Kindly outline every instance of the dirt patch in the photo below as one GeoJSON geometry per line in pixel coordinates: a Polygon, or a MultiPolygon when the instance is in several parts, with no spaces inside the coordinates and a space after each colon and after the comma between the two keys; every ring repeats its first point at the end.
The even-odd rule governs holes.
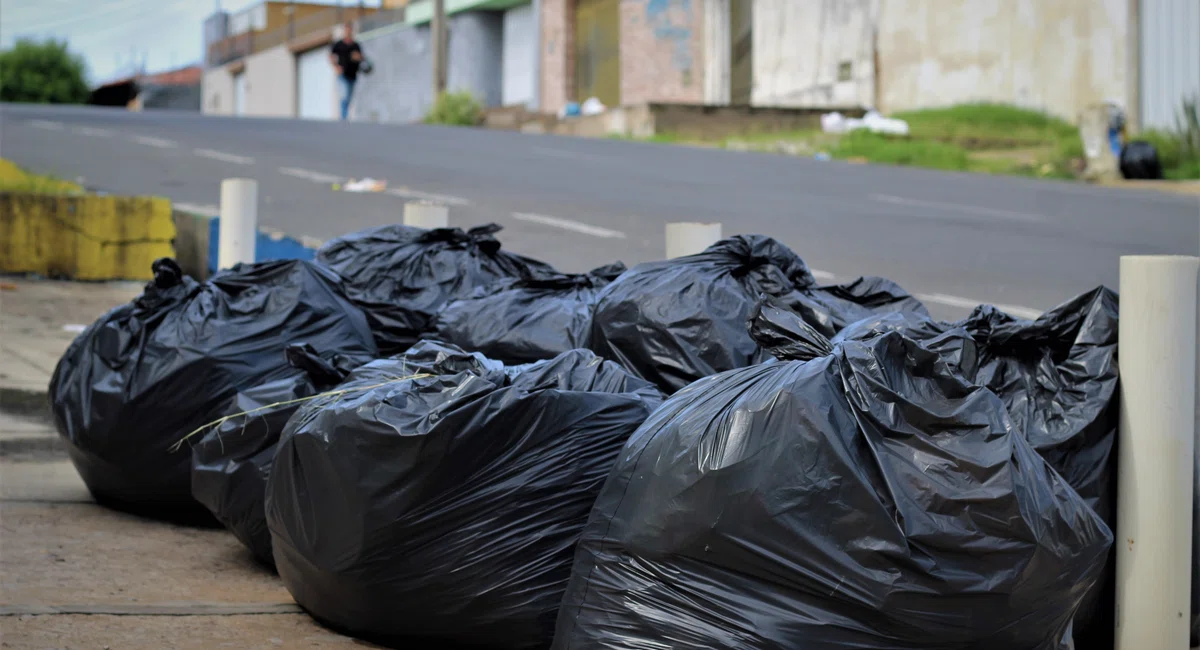
{"type": "Polygon", "coordinates": [[[11,462],[41,462],[67,459],[67,445],[59,436],[16,437],[4,436],[0,438],[0,459],[11,462]]]}
{"type": "Polygon", "coordinates": [[[1010,162],[1015,165],[1027,165],[1032,166],[1043,160],[1051,153],[1047,147],[1029,147],[1027,148],[981,151],[973,151],[968,156],[973,160],[1002,161],[1010,162]]]}
{"type": "Polygon", "coordinates": [[[304,614],[280,614],[274,615],[202,616],[35,615],[0,617],[0,648],[63,648],[71,650],[98,650],[102,648],[114,650],[210,650],[221,648],[236,650],[276,650],[289,648],[340,649],[379,648],[374,645],[342,636],[321,627],[304,614]]]}
{"type": "Polygon", "coordinates": [[[0,503],[0,536],[3,540],[3,552],[0,556],[0,605],[144,604],[178,602],[261,603],[289,603],[293,601],[276,576],[254,563],[249,552],[224,529],[195,529],[137,518],[85,503],[9,502],[0,503]]]}

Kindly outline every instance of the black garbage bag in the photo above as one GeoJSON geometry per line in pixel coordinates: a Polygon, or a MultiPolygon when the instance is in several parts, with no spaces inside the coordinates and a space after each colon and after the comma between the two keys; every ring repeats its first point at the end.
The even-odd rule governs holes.
{"type": "Polygon", "coordinates": [[[552,358],[571,349],[588,348],[593,309],[600,290],[626,271],[624,264],[618,262],[592,270],[585,274],[561,274],[507,281],[477,291],[471,297],[450,302],[438,315],[428,338],[443,341],[506,363],[525,363],[552,358]]]}
{"type": "Polygon", "coordinates": [[[302,407],[287,425],[268,484],[267,515],[279,574],[297,602],[326,625],[351,634],[397,645],[482,646],[495,649],[544,648],[549,644],[576,543],[596,495],[623,443],[663,399],[653,386],[585,350],[569,351],[551,360],[511,367],[439,342],[422,341],[403,356],[373,362],[353,372],[333,399],[320,398],[302,407]]]}
{"type": "Polygon", "coordinates": [[[823,334],[830,337],[848,324],[880,312],[905,311],[927,316],[924,306],[897,285],[883,278],[863,278],[843,286],[819,287],[806,265],[794,252],[772,238],[758,235],[739,235],[718,242],[697,255],[637,265],[601,291],[593,320],[591,346],[600,356],[617,361],[670,394],[705,376],[762,362],[770,356],[749,337],[744,324],[762,293],[783,300],[823,334]]]}
{"type": "Polygon", "coordinates": [[[310,344],[293,344],[286,348],[286,358],[295,371],[288,376],[239,392],[219,422],[192,446],[192,495],[203,505],[252,552],[255,558],[267,566],[274,567],[269,530],[266,525],[264,501],[267,481],[279,439],[288,420],[301,407],[303,400],[329,390],[343,381],[350,371],[373,359],[338,355],[327,362],[310,344]]]}
{"type": "Polygon", "coordinates": [[[1135,140],[1127,143],[1122,147],[1119,159],[1119,166],[1122,176],[1126,179],[1151,180],[1163,180],[1163,172],[1156,146],[1146,141],[1135,140]]]}
{"type": "Polygon", "coordinates": [[[501,245],[494,235],[502,229],[499,225],[490,224],[464,231],[455,227],[429,230],[400,225],[391,225],[364,230],[332,240],[317,252],[317,261],[335,270],[345,279],[348,292],[352,299],[366,311],[382,354],[389,355],[406,350],[428,330],[438,310],[450,301],[470,296],[476,289],[501,281],[555,273],[553,268],[541,262],[501,250],[501,245]]]}
{"type": "Polygon", "coordinates": [[[753,335],[782,359],[699,380],[664,403],[630,439],[600,495],[583,536],[558,621],[555,650],[673,648],[760,650],[910,650],[935,648],[985,650],[1067,650],[1074,611],[1101,571],[1113,537],[1108,527],[1016,431],[1003,403],[990,390],[965,383],[937,354],[896,332],[830,345],[794,313],[771,304],[753,318],[753,335]]]}
{"type": "MultiPolygon", "coordinates": [[[[1115,529],[1116,489],[1116,444],[1118,420],[1118,295],[1101,286],[1068,301],[1032,321],[1016,318],[990,306],[982,306],[958,323],[942,323],[897,315],[862,321],[844,330],[839,338],[871,338],[887,331],[897,331],[936,350],[954,371],[971,383],[989,388],[1003,401],[1017,431],[1071,486],[1110,527],[1115,529]],[[945,337],[951,331],[962,332],[963,336],[945,337]]],[[[1078,647],[1112,647],[1115,557],[1109,559],[1107,570],[1082,606],[1074,628],[1078,647]]]]}
{"type": "Polygon", "coordinates": [[[176,444],[199,427],[219,419],[239,392],[292,374],[283,350],[292,342],[307,342],[327,355],[375,355],[375,345],[364,314],[345,297],[339,278],[327,269],[306,261],[279,261],[237,266],[201,284],[184,275],[172,259],[154,262],[155,279],[134,302],[114,309],[87,328],[70,346],[55,368],[48,390],[58,431],[67,441],[70,458],[98,502],[157,516],[184,516],[205,512],[191,495],[191,454],[176,444]]]}

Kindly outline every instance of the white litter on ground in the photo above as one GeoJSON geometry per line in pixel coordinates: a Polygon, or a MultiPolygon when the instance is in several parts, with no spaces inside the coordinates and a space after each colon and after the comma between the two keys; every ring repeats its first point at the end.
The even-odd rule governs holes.
{"type": "Polygon", "coordinates": [[[824,132],[837,134],[846,133],[861,129],[866,129],[874,133],[880,133],[894,135],[909,135],[909,126],[906,121],[893,118],[886,118],[876,111],[872,110],[866,113],[863,118],[848,118],[838,112],[827,113],[821,116],[821,125],[824,132]]]}

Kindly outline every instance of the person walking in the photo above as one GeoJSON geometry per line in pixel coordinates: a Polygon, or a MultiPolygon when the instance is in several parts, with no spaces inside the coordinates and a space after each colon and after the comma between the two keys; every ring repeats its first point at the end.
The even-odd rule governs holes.
{"type": "Polygon", "coordinates": [[[344,36],[332,46],[330,58],[337,73],[341,94],[340,98],[341,120],[347,121],[349,113],[349,109],[359,69],[364,59],[360,44],[354,40],[353,23],[347,22],[344,26],[344,36]]]}

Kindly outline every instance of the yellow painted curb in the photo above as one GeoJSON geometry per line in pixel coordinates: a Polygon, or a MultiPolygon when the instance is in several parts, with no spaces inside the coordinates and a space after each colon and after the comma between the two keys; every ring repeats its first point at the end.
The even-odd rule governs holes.
{"type": "Polygon", "coordinates": [[[18,193],[0,193],[0,273],[37,273],[45,276],[78,280],[152,280],[151,264],[156,258],[174,256],[173,240],[176,233],[170,201],[164,198],[96,196],[61,196],[18,193]]]}

